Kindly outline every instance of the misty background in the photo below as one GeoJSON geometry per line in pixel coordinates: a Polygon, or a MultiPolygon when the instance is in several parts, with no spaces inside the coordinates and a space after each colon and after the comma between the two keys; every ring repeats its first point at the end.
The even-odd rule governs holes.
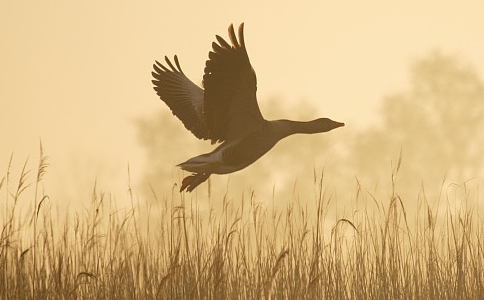
{"type": "MultiPolygon", "coordinates": [[[[483,175],[484,165],[482,154],[484,136],[484,84],[472,67],[457,57],[435,51],[414,62],[409,68],[410,78],[409,88],[384,96],[381,102],[379,118],[374,125],[365,129],[353,129],[350,124],[343,128],[326,134],[292,136],[280,142],[271,152],[244,171],[228,176],[212,176],[210,184],[201,186],[197,192],[202,195],[218,191],[222,197],[228,193],[233,197],[244,193],[249,194],[253,192],[268,200],[275,192],[276,198],[297,196],[312,199],[319,180],[314,179],[324,176],[330,192],[336,193],[336,200],[342,204],[348,204],[355,198],[358,188],[375,195],[391,191],[392,180],[397,182],[397,192],[407,200],[415,200],[420,197],[438,198],[439,194],[449,192],[449,188],[457,186],[476,191],[483,175]]],[[[208,142],[196,142],[169,110],[165,108],[149,118],[140,119],[137,124],[139,141],[145,150],[151,163],[143,181],[151,184],[145,194],[171,195],[171,187],[180,182],[184,173],[166,166],[172,161],[181,162],[195,153],[210,151],[213,147],[208,142]]],[[[301,120],[316,118],[317,107],[303,100],[286,106],[284,100],[273,98],[260,103],[263,111],[272,118],[288,116],[301,120]],[[302,108],[306,109],[304,113],[297,113],[302,108]]]]}
{"type": "Polygon", "coordinates": [[[40,139],[51,164],[42,185],[55,205],[68,207],[89,201],[94,184],[125,204],[130,183],[140,199],[150,202],[163,200],[177,192],[184,174],[173,166],[214,147],[209,143],[196,140],[171,113],[153,91],[150,72],[153,61],[177,54],[184,72],[196,83],[200,83],[210,46],[216,34],[226,37],[228,24],[245,22],[245,36],[249,57],[258,77],[258,98],[262,113],[268,119],[283,118],[305,120],[324,116],[346,123],[345,127],[325,134],[288,137],[253,165],[237,173],[211,177],[209,184],[203,184],[190,196],[205,202],[209,193],[214,202],[225,197],[239,199],[253,195],[260,202],[290,201],[296,197],[312,201],[319,191],[319,181],[323,175],[324,189],[341,209],[351,211],[356,200],[390,196],[393,178],[400,196],[411,206],[413,201],[446,199],[446,194],[458,194],[462,201],[477,193],[483,178],[484,104],[483,75],[484,71],[483,4],[468,1],[457,4],[437,1],[389,3],[377,0],[364,3],[322,1],[293,4],[247,1],[228,4],[217,1],[190,4],[153,1],[137,3],[111,1],[74,3],[59,1],[2,2],[0,6],[0,102],[0,168],[2,176],[8,172],[14,177],[19,174],[26,160],[29,168],[36,169],[40,139]]]}

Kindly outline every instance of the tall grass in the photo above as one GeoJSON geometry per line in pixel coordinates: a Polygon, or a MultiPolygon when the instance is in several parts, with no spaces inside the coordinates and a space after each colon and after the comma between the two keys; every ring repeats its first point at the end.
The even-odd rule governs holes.
{"type": "MultiPolygon", "coordinates": [[[[0,182],[0,194],[3,200],[2,227],[0,238],[0,298],[5,299],[484,299],[484,229],[482,220],[473,207],[442,208],[429,205],[423,196],[415,201],[400,198],[395,188],[398,166],[392,176],[393,187],[387,199],[376,199],[358,187],[350,216],[330,216],[328,207],[335,201],[326,191],[322,174],[314,177],[314,199],[306,203],[295,195],[282,210],[268,206],[253,193],[236,198],[208,199],[222,204],[222,209],[203,209],[197,200],[173,190],[170,196],[156,197],[152,202],[136,199],[128,186],[131,207],[118,209],[113,197],[94,188],[89,206],[83,211],[57,212],[52,200],[39,187],[48,164],[42,152],[34,180],[25,165],[18,178],[13,178],[9,168],[0,182]],[[417,206],[416,213],[409,214],[406,206],[417,206]],[[33,188],[33,196],[26,192],[33,188]],[[30,207],[26,211],[18,207],[30,207]]],[[[478,199],[464,199],[468,203],[478,199]]]]}

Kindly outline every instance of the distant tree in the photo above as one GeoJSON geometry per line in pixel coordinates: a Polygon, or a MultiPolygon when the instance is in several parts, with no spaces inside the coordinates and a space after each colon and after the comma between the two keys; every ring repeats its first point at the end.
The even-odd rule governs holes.
{"type": "Polygon", "coordinates": [[[401,175],[405,187],[415,187],[414,183],[430,185],[439,184],[447,173],[454,178],[462,181],[478,176],[483,169],[484,131],[484,86],[474,69],[452,56],[446,56],[437,51],[429,56],[415,62],[411,70],[411,84],[408,90],[384,98],[381,114],[382,120],[380,127],[367,130],[358,134],[351,148],[359,176],[380,178],[391,171],[390,161],[396,163],[401,148],[403,156],[401,175]]]}

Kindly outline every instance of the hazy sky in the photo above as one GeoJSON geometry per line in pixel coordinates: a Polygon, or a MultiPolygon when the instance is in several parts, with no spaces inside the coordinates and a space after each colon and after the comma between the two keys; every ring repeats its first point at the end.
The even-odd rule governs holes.
{"type": "Polygon", "coordinates": [[[320,114],[348,123],[345,130],[352,130],[370,123],[376,117],[382,97],[406,87],[410,62],[436,49],[448,54],[456,54],[475,67],[482,78],[484,74],[483,1],[316,1],[19,1],[0,0],[0,177],[4,175],[10,154],[14,153],[18,167],[28,155],[33,162],[38,157],[38,143],[41,138],[51,163],[50,186],[78,187],[80,181],[105,180],[108,189],[126,186],[126,164],[131,164],[133,177],[137,178],[145,167],[142,150],[137,143],[133,120],[166,108],[153,91],[151,81],[151,66],[154,60],[177,54],[185,72],[196,84],[201,81],[204,64],[216,33],[226,38],[229,23],[245,22],[245,38],[251,62],[258,75],[258,95],[260,103],[273,96],[285,102],[311,101],[320,107],[320,114]],[[117,186],[106,178],[118,180],[117,186]]]}

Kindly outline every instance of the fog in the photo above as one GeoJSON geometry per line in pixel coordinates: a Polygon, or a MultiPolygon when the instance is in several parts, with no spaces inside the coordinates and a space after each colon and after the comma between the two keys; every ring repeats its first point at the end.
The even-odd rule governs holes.
{"type": "MultiPolygon", "coordinates": [[[[351,124],[325,134],[291,136],[281,141],[264,157],[244,170],[225,176],[213,175],[211,184],[202,185],[195,194],[201,197],[215,193],[221,198],[228,195],[235,198],[241,195],[254,193],[259,201],[301,198],[311,201],[318,192],[320,176],[324,177],[324,188],[342,206],[352,207],[358,189],[375,196],[387,198],[393,190],[411,203],[424,198],[434,201],[443,193],[458,190],[476,194],[482,180],[484,164],[481,154],[484,144],[484,83],[472,67],[457,58],[435,51],[416,61],[409,67],[410,79],[409,88],[397,91],[384,97],[380,109],[381,114],[377,124],[365,129],[352,128],[351,124]]],[[[170,162],[179,162],[212,149],[208,142],[195,141],[178,120],[166,109],[138,122],[139,141],[147,150],[151,164],[143,182],[151,184],[145,194],[168,195],[184,174],[170,166],[170,162]]],[[[269,99],[262,104],[262,111],[269,111],[271,116],[289,116],[298,120],[308,120],[316,117],[317,107],[307,102],[301,101],[290,106],[281,99],[269,99]],[[306,113],[296,113],[302,108],[306,109],[306,113]]]]}
{"type": "Polygon", "coordinates": [[[402,162],[398,179],[399,192],[408,191],[408,199],[416,199],[424,188],[430,198],[440,191],[451,192],[457,186],[467,189],[482,182],[483,108],[484,40],[482,36],[484,5],[472,2],[459,4],[411,1],[395,4],[379,1],[333,4],[328,1],[313,1],[303,5],[245,1],[232,4],[214,1],[193,4],[150,2],[128,4],[111,1],[73,3],[50,1],[32,3],[10,2],[0,4],[1,67],[0,78],[0,170],[6,175],[12,153],[11,177],[18,175],[28,157],[28,168],[36,169],[40,140],[50,163],[42,185],[60,207],[87,202],[94,185],[125,200],[129,180],[140,197],[154,202],[153,192],[162,200],[185,175],[173,166],[212,148],[209,143],[196,140],[169,111],[152,90],[150,71],[153,60],[177,54],[185,73],[196,83],[200,82],[210,46],[216,34],[226,37],[228,24],[245,22],[245,39],[250,59],[258,78],[258,98],[263,115],[269,119],[288,118],[302,120],[323,116],[347,123],[345,127],[326,134],[310,136],[295,136],[282,141],[270,152],[252,166],[234,174],[212,177],[210,183],[201,185],[192,196],[203,199],[210,191],[215,198],[230,191],[230,197],[237,198],[254,192],[260,202],[275,199],[291,200],[294,196],[312,198],[318,191],[318,181],[323,173],[325,188],[343,208],[355,201],[358,188],[387,196],[392,176],[401,154],[402,162]]]}

